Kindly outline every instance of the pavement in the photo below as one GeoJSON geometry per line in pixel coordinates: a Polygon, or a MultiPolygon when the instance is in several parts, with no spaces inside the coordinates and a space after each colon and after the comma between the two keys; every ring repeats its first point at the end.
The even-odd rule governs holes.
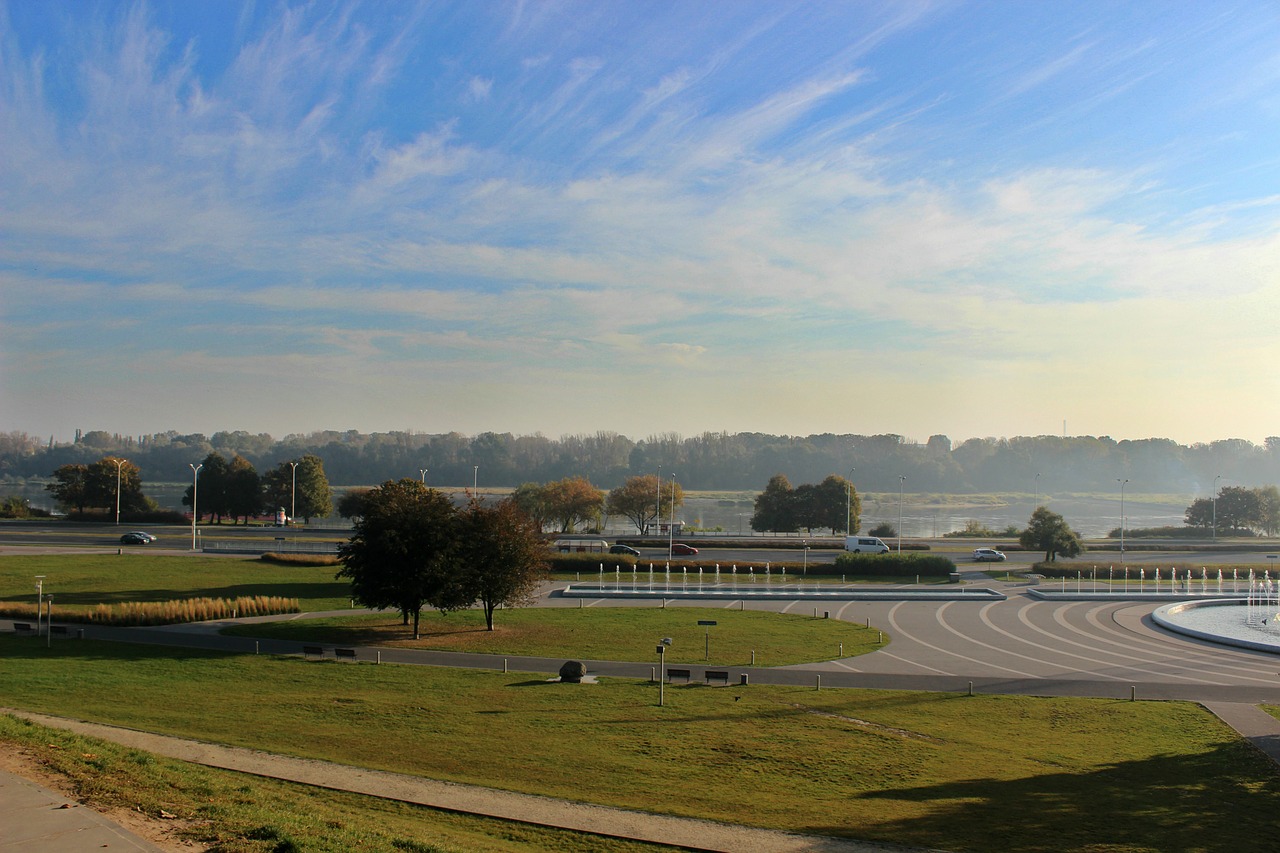
{"type": "Polygon", "coordinates": [[[163,849],[135,835],[99,813],[53,791],[7,771],[0,771],[0,853],[81,853],[88,850],[104,848],[142,853],[162,853],[163,849]]]}

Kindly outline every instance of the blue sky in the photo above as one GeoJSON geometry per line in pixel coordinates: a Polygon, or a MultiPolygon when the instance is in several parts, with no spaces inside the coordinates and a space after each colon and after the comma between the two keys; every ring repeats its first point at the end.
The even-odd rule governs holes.
{"type": "Polygon", "coordinates": [[[323,429],[573,433],[613,430],[639,439],[658,432],[897,433],[910,438],[1074,434],[1195,441],[1280,434],[1280,7],[1273,2],[656,2],[97,3],[44,1],[0,4],[0,428],[69,439],[75,430],[292,433],[323,429]]]}

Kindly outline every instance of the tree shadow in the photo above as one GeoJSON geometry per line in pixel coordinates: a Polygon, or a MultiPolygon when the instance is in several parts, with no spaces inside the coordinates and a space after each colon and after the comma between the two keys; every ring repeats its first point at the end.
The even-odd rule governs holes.
{"type": "Polygon", "coordinates": [[[1168,755],[1107,765],[1092,772],[1059,772],[1012,780],[984,778],[915,787],[890,788],[861,794],[857,799],[925,805],[924,815],[880,821],[872,827],[834,824],[808,827],[805,831],[826,835],[879,839],[900,844],[961,850],[996,850],[1031,853],[1114,850],[1222,852],[1276,851],[1280,808],[1280,773],[1273,762],[1242,740],[1197,755],[1168,755]]]}

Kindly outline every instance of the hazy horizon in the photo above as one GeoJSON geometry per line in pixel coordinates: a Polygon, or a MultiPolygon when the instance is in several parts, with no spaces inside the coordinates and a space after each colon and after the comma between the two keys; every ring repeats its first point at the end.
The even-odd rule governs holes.
{"type": "Polygon", "coordinates": [[[790,2],[324,3],[0,2],[0,429],[69,441],[76,428],[132,435],[243,430],[280,436],[325,431],[571,435],[607,431],[638,439],[659,433],[896,434],[915,440],[1069,435],[1200,443],[1280,434],[1277,317],[1280,313],[1280,8],[1272,2],[790,2]]]}

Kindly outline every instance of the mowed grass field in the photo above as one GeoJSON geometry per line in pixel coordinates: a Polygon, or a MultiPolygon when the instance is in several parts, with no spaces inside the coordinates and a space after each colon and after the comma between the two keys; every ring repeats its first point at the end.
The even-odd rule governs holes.
{"type": "MultiPolygon", "coordinates": [[[[53,642],[0,634],[0,705],[283,753],[575,800],[766,827],[954,851],[1261,851],[1274,849],[1280,782],[1276,767],[1207,712],[1192,704],[773,687],[666,686],[664,707],[657,706],[657,686],[645,680],[607,679],[598,684],[566,685],[546,677],[425,667],[320,662],[86,641],[53,642]]],[[[237,559],[109,557],[23,558],[61,561],[33,573],[82,581],[104,600],[126,600],[139,590],[177,590],[205,596],[212,585],[245,586],[243,594],[263,593],[262,584],[316,583],[309,610],[348,605],[330,569],[302,570],[237,559]],[[164,560],[149,574],[144,560],[164,560]]],[[[218,783],[200,775],[183,819],[228,823],[226,850],[329,849],[307,839],[323,836],[330,801],[337,821],[363,839],[349,798],[323,791],[257,793],[256,782],[218,783]]],[[[161,760],[134,754],[110,759],[90,744],[63,771],[106,786],[133,764],[146,771],[161,760]]],[[[417,820],[434,829],[433,812],[387,808],[391,829],[345,849],[414,850],[408,828],[417,820]]],[[[518,842],[527,847],[488,847],[488,830],[476,823],[439,849],[577,849],[551,836],[518,842]]],[[[687,621],[676,644],[700,653],[704,635],[692,610],[636,610],[687,621]]],[[[31,562],[14,567],[0,557],[0,596],[30,584],[31,562]]],[[[511,617],[550,620],[591,614],[593,609],[498,611],[499,625],[511,617]]],[[[0,741],[34,750],[42,736],[13,722],[0,727],[0,741]]],[[[833,620],[774,617],[776,631],[829,631],[833,620]]],[[[161,798],[165,784],[151,781],[120,797],[161,798]]],[[[637,629],[651,654],[655,625],[637,629]]],[[[381,630],[357,623],[328,626],[326,630],[381,630]]]]}
{"type": "Polygon", "coordinates": [[[157,555],[126,551],[122,554],[25,555],[0,555],[0,601],[36,603],[36,575],[44,575],[44,592],[55,597],[55,608],[87,606],[132,601],[164,601],[194,597],[233,598],[243,595],[264,595],[298,599],[304,611],[330,610],[350,607],[349,583],[335,579],[337,567],[281,566],[253,558],[157,555]]]}
{"type": "Polygon", "coordinates": [[[673,640],[665,655],[667,664],[703,664],[714,666],[778,666],[856,656],[883,647],[889,638],[873,627],[808,615],[686,607],[661,608],[656,600],[649,607],[531,608],[497,610],[493,631],[488,631],[481,611],[460,611],[443,615],[435,611],[422,613],[417,640],[396,613],[347,617],[321,618],[238,626],[224,631],[235,635],[346,645],[370,645],[476,653],[600,660],[656,661],[655,648],[661,638],[673,640]],[[699,626],[698,621],[714,621],[714,626],[699,626]]]}

